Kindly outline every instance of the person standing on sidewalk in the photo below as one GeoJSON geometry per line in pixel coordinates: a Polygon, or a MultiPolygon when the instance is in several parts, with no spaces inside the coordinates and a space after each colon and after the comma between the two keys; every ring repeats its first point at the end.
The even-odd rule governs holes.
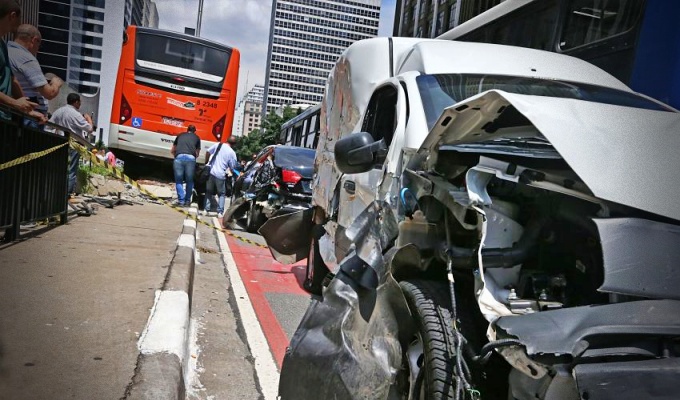
{"type": "MultiPolygon", "coordinates": [[[[83,132],[91,133],[94,125],[90,115],[80,113],[81,99],[77,93],[70,93],[67,97],[67,104],[57,109],[51,117],[50,122],[66,128],[75,134],[84,137],[83,132]]],[[[80,158],[80,153],[73,148],[69,148],[68,188],[69,195],[75,194],[76,190],[77,174],[80,158]]]]}
{"type": "Polygon", "coordinates": [[[200,139],[196,133],[196,127],[193,125],[189,125],[186,132],[182,133],[176,137],[170,152],[174,156],[173,169],[178,199],[176,205],[181,206],[190,206],[194,183],[194,177],[196,165],[196,159],[200,152],[200,148],[201,144],[200,139]],[[186,188],[183,186],[186,181],[186,188]]]}
{"type": "MultiPolygon", "coordinates": [[[[43,73],[36,57],[43,37],[35,26],[28,24],[23,24],[18,27],[14,40],[8,43],[8,49],[12,71],[22,89],[24,96],[28,97],[31,101],[39,105],[35,109],[43,115],[42,121],[47,121],[48,104],[48,100],[55,98],[64,82],[59,77],[52,75],[49,81],[43,73]]],[[[25,125],[38,129],[40,128],[38,122],[30,119],[25,119],[25,125]]]]}
{"type": "Polygon", "coordinates": [[[230,136],[226,144],[214,144],[207,150],[206,159],[206,165],[211,155],[214,159],[210,172],[210,176],[206,184],[206,195],[205,214],[209,215],[211,211],[216,209],[218,218],[222,218],[224,211],[226,192],[226,183],[227,179],[232,179],[233,172],[237,164],[237,157],[231,146],[236,142],[236,137],[230,136]],[[217,205],[215,201],[215,193],[218,196],[217,205]]]}

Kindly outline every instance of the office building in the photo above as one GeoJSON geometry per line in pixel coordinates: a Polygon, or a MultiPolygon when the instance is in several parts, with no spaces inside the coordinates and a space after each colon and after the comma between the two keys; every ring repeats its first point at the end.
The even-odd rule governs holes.
{"type": "Polygon", "coordinates": [[[111,47],[106,45],[105,41],[118,42],[113,47],[119,51],[122,29],[129,24],[158,27],[158,14],[155,3],[150,0],[127,0],[123,2],[99,0],[28,0],[22,6],[27,14],[25,20],[28,24],[32,13],[37,14],[36,24],[42,33],[43,41],[37,57],[45,73],[50,72],[62,77],[76,90],[85,94],[95,94],[100,86],[102,74],[102,65],[105,47],[111,47]],[[105,35],[106,26],[110,26],[110,35],[105,35]]]}
{"type": "Polygon", "coordinates": [[[41,48],[37,57],[45,73],[51,72],[63,78],[72,87],[79,92],[87,94],[93,94],[97,92],[100,83],[106,9],[104,0],[40,0],[38,27],[43,37],[41,48]]]}
{"type": "Polygon", "coordinates": [[[235,112],[234,121],[232,132],[233,136],[248,136],[252,131],[261,127],[261,121],[263,105],[264,91],[264,86],[260,85],[255,85],[240,101],[235,112]]]}
{"type": "Polygon", "coordinates": [[[486,11],[504,0],[396,0],[396,6],[393,36],[433,38],[438,36],[460,24],[486,11]]]}
{"type": "Polygon", "coordinates": [[[328,75],[339,55],[355,41],[377,36],[380,13],[380,0],[273,0],[265,89],[265,101],[268,111],[285,104],[303,104],[312,105],[321,102],[328,75]]]}
{"type": "Polygon", "coordinates": [[[125,27],[132,25],[149,27],[154,28],[158,28],[159,21],[157,8],[155,2],[151,0],[125,0],[125,27]]]}
{"type": "Polygon", "coordinates": [[[159,27],[159,17],[156,5],[154,1],[145,0],[144,5],[142,25],[146,27],[157,28],[159,27]]]}
{"type": "Polygon", "coordinates": [[[87,104],[97,104],[93,111],[95,115],[95,123],[104,129],[105,137],[108,130],[108,124],[122,42],[122,34],[125,27],[132,24],[158,27],[158,14],[155,3],[151,0],[23,0],[22,7],[25,22],[35,24],[41,32],[43,39],[37,56],[44,73],[53,73],[64,79],[72,90],[91,98],[87,104]]]}
{"type": "Polygon", "coordinates": [[[41,0],[23,0],[18,3],[21,5],[22,13],[21,15],[22,23],[30,24],[38,27],[38,13],[41,0]]]}

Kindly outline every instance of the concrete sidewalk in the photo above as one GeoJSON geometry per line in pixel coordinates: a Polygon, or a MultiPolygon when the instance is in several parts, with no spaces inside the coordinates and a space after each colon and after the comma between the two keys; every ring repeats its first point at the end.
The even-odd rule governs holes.
{"type": "Polygon", "coordinates": [[[167,285],[168,270],[178,247],[178,238],[183,231],[185,216],[165,206],[146,204],[105,209],[100,207],[97,216],[72,218],[65,226],[57,226],[16,242],[0,246],[0,398],[8,399],[121,399],[130,391],[139,359],[138,340],[145,328],[157,291],[167,285]]]}

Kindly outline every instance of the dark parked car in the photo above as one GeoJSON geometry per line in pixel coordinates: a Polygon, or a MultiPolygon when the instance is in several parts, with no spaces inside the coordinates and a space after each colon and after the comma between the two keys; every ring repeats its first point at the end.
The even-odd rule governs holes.
{"type": "Polygon", "coordinates": [[[238,177],[234,183],[232,207],[225,215],[225,221],[246,218],[246,230],[250,232],[256,232],[265,221],[273,216],[303,209],[309,208],[311,200],[311,182],[315,150],[306,148],[278,145],[274,145],[264,148],[238,177]]]}

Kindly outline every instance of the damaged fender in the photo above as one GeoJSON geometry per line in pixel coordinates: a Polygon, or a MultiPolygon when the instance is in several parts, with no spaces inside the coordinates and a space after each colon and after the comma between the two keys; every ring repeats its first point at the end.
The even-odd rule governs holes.
{"type": "Polygon", "coordinates": [[[312,230],[314,209],[308,208],[300,211],[290,212],[280,210],[271,218],[270,218],[260,227],[259,232],[265,239],[272,255],[277,261],[283,264],[291,264],[304,259],[308,256],[312,230]]]}
{"type": "Polygon", "coordinates": [[[360,215],[346,233],[353,241],[349,255],[340,262],[338,271],[335,277],[324,291],[322,299],[313,299],[292,339],[283,361],[279,387],[280,399],[331,398],[354,399],[401,399],[401,394],[396,384],[402,361],[402,346],[413,333],[414,327],[407,322],[412,320],[401,289],[391,273],[392,258],[400,252],[394,247],[383,256],[383,249],[396,238],[397,230],[396,220],[390,209],[375,201],[360,215]]]}

